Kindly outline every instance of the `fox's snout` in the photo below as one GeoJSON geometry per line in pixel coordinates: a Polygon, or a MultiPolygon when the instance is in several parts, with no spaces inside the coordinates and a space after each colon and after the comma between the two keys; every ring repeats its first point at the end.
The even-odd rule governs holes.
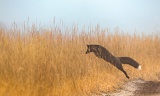
{"type": "Polygon", "coordinates": [[[87,48],[86,54],[90,53],[89,52],[89,50],[87,48]]]}
{"type": "Polygon", "coordinates": [[[87,45],[87,49],[86,53],[87,55],[90,51],[91,53],[90,47],[91,46],[87,45]]]}

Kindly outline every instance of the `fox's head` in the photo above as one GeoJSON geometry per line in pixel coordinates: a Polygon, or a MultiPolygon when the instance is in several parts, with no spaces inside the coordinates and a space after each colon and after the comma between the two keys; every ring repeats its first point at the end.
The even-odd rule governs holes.
{"type": "Polygon", "coordinates": [[[93,50],[91,46],[92,45],[87,45],[87,49],[86,54],[91,53],[89,52],[93,52],[93,50]]]}
{"type": "Polygon", "coordinates": [[[99,45],[87,45],[87,49],[86,54],[91,53],[89,52],[94,52],[95,54],[100,53],[102,53],[102,49],[103,47],[99,45]]]}
{"type": "Polygon", "coordinates": [[[103,54],[102,50],[103,52],[103,47],[99,45],[87,45],[87,49],[86,54],[91,53],[89,52],[93,52],[97,57],[102,57],[102,52],[103,54]]]}

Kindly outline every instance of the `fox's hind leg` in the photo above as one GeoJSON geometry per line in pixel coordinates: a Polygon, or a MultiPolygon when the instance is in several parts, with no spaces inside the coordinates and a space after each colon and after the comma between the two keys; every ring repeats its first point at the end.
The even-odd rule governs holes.
{"type": "Polygon", "coordinates": [[[116,67],[123,72],[128,79],[130,78],[126,72],[126,70],[125,72],[121,63],[120,64],[116,64],[116,67]]]}

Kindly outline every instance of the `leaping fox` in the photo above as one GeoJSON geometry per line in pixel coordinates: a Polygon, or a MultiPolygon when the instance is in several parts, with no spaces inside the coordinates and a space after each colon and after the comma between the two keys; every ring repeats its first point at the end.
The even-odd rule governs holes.
{"type": "Polygon", "coordinates": [[[116,57],[111,54],[107,49],[99,45],[87,45],[87,49],[86,54],[87,54],[91,52],[92,52],[99,58],[105,59],[104,60],[109,62],[115,66],[116,67],[123,72],[128,79],[131,78],[127,75],[126,70],[125,72],[122,66],[122,62],[124,64],[128,64],[134,67],[135,68],[139,69],[140,71],[141,69],[141,68],[140,64],[136,62],[136,61],[129,57],[116,57]]]}

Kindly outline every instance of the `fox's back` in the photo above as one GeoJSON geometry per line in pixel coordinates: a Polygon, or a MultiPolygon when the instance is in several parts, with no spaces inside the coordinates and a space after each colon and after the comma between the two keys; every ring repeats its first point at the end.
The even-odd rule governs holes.
{"type": "Polygon", "coordinates": [[[110,62],[114,59],[116,58],[105,48],[99,45],[92,45],[93,50],[94,49],[93,53],[94,52],[96,56],[110,62]]]}

